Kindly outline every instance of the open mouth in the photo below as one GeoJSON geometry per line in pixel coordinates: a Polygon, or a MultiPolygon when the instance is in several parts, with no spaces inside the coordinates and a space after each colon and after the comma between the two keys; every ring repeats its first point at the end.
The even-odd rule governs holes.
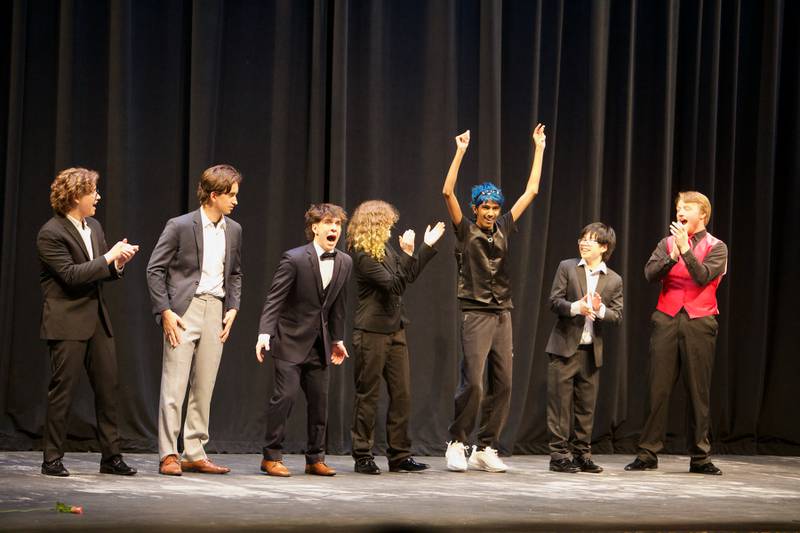
{"type": "Polygon", "coordinates": [[[326,238],[328,242],[333,243],[335,243],[337,239],[337,236],[335,235],[328,235],[326,238]]]}

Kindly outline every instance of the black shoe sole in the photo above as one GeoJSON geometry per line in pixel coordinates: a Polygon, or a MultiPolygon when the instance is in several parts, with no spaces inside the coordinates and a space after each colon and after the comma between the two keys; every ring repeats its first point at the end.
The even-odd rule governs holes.
{"type": "Polygon", "coordinates": [[[427,468],[413,469],[404,469],[400,468],[396,469],[390,468],[389,471],[393,473],[415,473],[422,472],[429,469],[429,467],[425,467],[427,468]]]}
{"type": "Polygon", "coordinates": [[[59,472],[57,473],[53,472],[49,472],[42,470],[41,474],[53,477],[67,477],[70,475],[69,472],[59,472]]]}
{"type": "Polygon", "coordinates": [[[138,470],[133,470],[122,472],[114,470],[109,468],[105,468],[101,467],[99,472],[103,474],[107,474],[127,476],[132,476],[137,474],[138,470]]]}
{"type": "Polygon", "coordinates": [[[549,471],[553,472],[562,473],[577,473],[581,471],[578,469],[572,470],[568,470],[557,468],[551,467],[550,466],[549,471]]]}
{"type": "Polygon", "coordinates": [[[639,471],[658,470],[658,462],[653,463],[644,463],[639,467],[631,468],[632,463],[625,466],[624,469],[626,471],[639,471]]]}

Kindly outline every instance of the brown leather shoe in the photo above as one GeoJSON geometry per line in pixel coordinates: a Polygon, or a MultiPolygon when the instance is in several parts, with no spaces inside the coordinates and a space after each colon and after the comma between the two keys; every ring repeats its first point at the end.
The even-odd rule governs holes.
{"type": "Polygon", "coordinates": [[[229,467],[219,466],[210,461],[210,460],[206,458],[195,461],[181,461],[181,467],[182,471],[209,474],[225,474],[231,471],[229,467]]]}
{"type": "Polygon", "coordinates": [[[290,477],[291,475],[290,471],[285,467],[281,461],[273,461],[265,459],[261,461],[261,465],[260,467],[261,471],[266,473],[271,476],[284,477],[290,477]]]}
{"type": "Polygon", "coordinates": [[[168,455],[161,459],[159,466],[159,473],[163,475],[178,476],[182,476],[182,471],[181,464],[177,455],[171,454],[173,455],[168,455]]]}
{"type": "Polygon", "coordinates": [[[322,461],[312,464],[307,464],[305,468],[305,473],[310,474],[322,476],[334,476],[336,473],[336,469],[329,467],[322,461]]]}

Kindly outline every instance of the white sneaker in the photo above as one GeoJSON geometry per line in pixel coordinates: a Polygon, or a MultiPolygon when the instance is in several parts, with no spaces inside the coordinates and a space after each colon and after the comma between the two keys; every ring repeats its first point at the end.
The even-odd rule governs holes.
{"type": "Polygon", "coordinates": [[[447,465],[448,470],[452,471],[463,472],[467,471],[468,467],[467,465],[466,450],[464,444],[458,441],[447,442],[448,445],[446,453],[447,465]]]}
{"type": "Polygon", "coordinates": [[[508,468],[497,455],[497,450],[487,446],[484,450],[478,451],[477,447],[473,446],[473,450],[469,460],[469,466],[474,469],[487,471],[488,472],[505,472],[508,468]]]}

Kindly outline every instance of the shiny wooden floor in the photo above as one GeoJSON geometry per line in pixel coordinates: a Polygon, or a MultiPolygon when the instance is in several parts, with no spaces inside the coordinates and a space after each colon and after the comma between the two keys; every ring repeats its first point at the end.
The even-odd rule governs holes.
{"type": "MultiPolygon", "coordinates": [[[[383,473],[377,477],[354,473],[352,460],[346,456],[329,456],[327,462],[340,472],[332,479],[303,474],[303,456],[288,456],[285,462],[294,475],[289,478],[272,478],[259,473],[259,455],[216,455],[211,459],[234,469],[227,476],[188,474],[175,478],[158,475],[156,454],[127,454],[124,459],[140,473],[130,478],[98,474],[99,454],[69,453],[63,462],[73,475],[64,479],[40,475],[41,452],[0,452],[0,530],[26,531],[53,530],[175,531],[180,530],[371,531],[424,531],[639,530],[800,530],[800,457],[751,456],[716,456],[713,461],[724,471],[724,476],[706,476],[688,473],[688,457],[662,455],[658,471],[626,472],[622,469],[633,457],[621,455],[595,456],[595,461],[606,469],[602,474],[562,474],[549,472],[546,456],[516,456],[504,459],[511,469],[503,475],[476,471],[457,473],[446,471],[444,457],[416,458],[431,464],[431,470],[414,474],[383,473]],[[83,515],[55,513],[56,501],[84,507],[83,515]]],[[[386,471],[385,458],[378,458],[378,464],[386,471]]]]}

